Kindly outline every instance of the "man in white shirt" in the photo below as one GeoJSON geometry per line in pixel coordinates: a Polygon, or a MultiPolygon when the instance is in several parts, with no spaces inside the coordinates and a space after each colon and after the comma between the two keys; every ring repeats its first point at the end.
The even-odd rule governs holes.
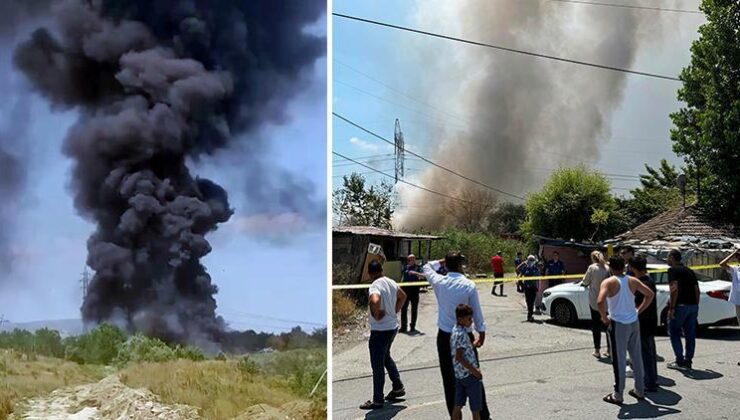
{"type": "MultiPolygon", "coordinates": [[[[475,283],[468,279],[462,272],[462,268],[465,257],[459,252],[449,252],[444,259],[427,263],[423,268],[423,274],[434,290],[438,305],[438,322],[437,349],[445,396],[448,413],[452,415],[455,402],[455,377],[450,345],[451,332],[457,323],[455,311],[458,305],[463,304],[469,305],[473,310],[475,329],[479,334],[479,338],[472,343],[476,349],[482,346],[485,340],[486,325],[483,316],[475,283]],[[448,272],[446,276],[436,273],[441,265],[445,265],[448,272]]],[[[480,412],[480,418],[484,420],[490,419],[490,413],[486,404],[485,390],[483,390],[482,408],[480,412]]],[[[473,334],[470,332],[470,339],[474,340],[473,334]]]]}
{"type": "Polygon", "coordinates": [[[738,322],[740,325],[740,266],[730,266],[729,263],[735,256],[740,263],[740,249],[737,249],[720,262],[720,266],[730,274],[732,283],[729,298],[729,302],[735,305],[738,322]]]}
{"type": "Polygon", "coordinates": [[[369,342],[370,359],[373,375],[373,399],[365,402],[359,408],[364,409],[378,409],[384,406],[384,397],[385,373],[386,369],[393,386],[391,391],[385,398],[391,402],[405,395],[405,390],[395,363],[390,354],[391,347],[398,330],[399,324],[397,315],[406,300],[406,295],[394,280],[384,276],[382,265],[379,261],[372,261],[368,267],[369,276],[373,281],[369,289],[369,308],[370,312],[369,321],[371,332],[369,342]]]}

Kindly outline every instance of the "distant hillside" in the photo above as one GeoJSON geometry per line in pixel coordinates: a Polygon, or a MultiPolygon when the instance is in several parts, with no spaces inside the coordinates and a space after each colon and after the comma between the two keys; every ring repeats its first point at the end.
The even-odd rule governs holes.
{"type": "Polygon", "coordinates": [[[19,323],[9,322],[4,322],[0,327],[0,331],[11,331],[14,329],[22,329],[30,331],[35,331],[39,329],[46,328],[59,331],[62,336],[79,335],[85,332],[82,320],[80,319],[61,319],[59,320],[48,320],[28,322],[19,323]]]}

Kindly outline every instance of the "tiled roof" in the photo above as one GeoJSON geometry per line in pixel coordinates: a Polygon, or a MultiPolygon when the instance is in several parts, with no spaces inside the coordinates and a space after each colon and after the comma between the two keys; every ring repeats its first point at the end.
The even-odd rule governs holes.
{"type": "Polygon", "coordinates": [[[732,226],[717,223],[705,216],[694,205],[685,207],[679,207],[669,210],[626,232],[616,237],[615,240],[620,242],[631,241],[681,240],[700,239],[735,239],[740,238],[738,230],[732,226]]]}
{"type": "Polygon", "coordinates": [[[404,239],[433,240],[442,239],[442,237],[430,235],[425,235],[399,232],[370,226],[335,226],[332,230],[334,234],[339,233],[346,233],[358,235],[389,237],[404,239]]]}

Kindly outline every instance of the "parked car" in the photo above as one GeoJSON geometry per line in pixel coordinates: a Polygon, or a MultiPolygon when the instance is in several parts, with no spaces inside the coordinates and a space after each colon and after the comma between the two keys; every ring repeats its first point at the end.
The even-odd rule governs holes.
{"type": "MultiPolygon", "coordinates": [[[[546,289],[543,294],[543,312],[549,315],[558,325],[571,325],[580,320],[590,320],[589,297],[588,289],[579,282],[573,283],[565,283],[546,289]]],[[[736,318],[735,307],[728,301],[731,283],[723,280],[716,280],[697,272],[697,276],[699,280],[700,298],[698,320],[699,326],[708,326],[734,323],[736,318]]],[[[657,291],[658,327],[666,326],[667,306],[670,295],[668,282],[667,265],[661,264],[648,264],[649,275],[655,283],[657,291]]]]}

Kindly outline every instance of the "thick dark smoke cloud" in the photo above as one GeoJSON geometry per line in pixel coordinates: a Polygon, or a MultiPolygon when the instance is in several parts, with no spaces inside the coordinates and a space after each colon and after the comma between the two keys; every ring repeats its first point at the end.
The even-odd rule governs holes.
{"type": "MultiPolygon", "coordinates": [[[[88,264],[95,272],[82,307],[83,319],[90,322],[112,321],[175,341],[212,342],[223,329],[223,321],[215,315],[217,288],[200,260],[212,250],[205,236],[233,216],[226,191],[212,181],[192,176],[185,162],[230,146],[234,139],[254,141],[251,135],[266,123],[284,122],[286,104],[307,82],[305,76],[316,59],[324,54],[325,39],[305,33],[304,28],[319,19],[325,8],[324,1],[256,1],[234,2],[193,1],[66,0],[53,9],[54,26],[38,29],[15,50],[15,63],[36,89],[56,107],[78,109],[82,117],[67,133],[63,152],[74,160],[72,181],[77,209],[98,226],[88,241],[88,264]]],[[[274,183],[281,188],[293,188],[277,178],[274,183]]]]}
{"type": "MultiPolygon", "coordinates": [[[[419,97],[427,97],[430,104],[445,98],[445,107],[465,119],[462,130],[439,131],[439,137],[428,141],[437,148],[424,152],[435,160],[470,177],[520,196],[540,187],[544,170],[581,162],[594,163],[599,160],[599,141],[610,136],[608,122],[622,99],[627,77],[624,73],[594,69],[458,44],[452,56],[436,51],[423,59],[429,74],[416,86],[419,97]]],[[[418,25],[469,39],[622,67],[631,67],[642,39],[651,37],[645,30],[653,21],[642,11],[602,8],[566,7],[546,1],[508,1],[419,2],[418,25]]],[[[436,228],[447,223],[443,202],[430,206],[434,201],[427,193],[405,188],[401,198],[408,207],[397,215],[396,224],[406,228],[436,228]]],[[[432,166],[419,177],[423,185],[454,195],[462,189],[476,186],[432,166]]],[[[441,41],[415,38],[413,50],[430,50],[441,41]]],[[[504,195],[499,200],[513,200],[504,195]]]]}

